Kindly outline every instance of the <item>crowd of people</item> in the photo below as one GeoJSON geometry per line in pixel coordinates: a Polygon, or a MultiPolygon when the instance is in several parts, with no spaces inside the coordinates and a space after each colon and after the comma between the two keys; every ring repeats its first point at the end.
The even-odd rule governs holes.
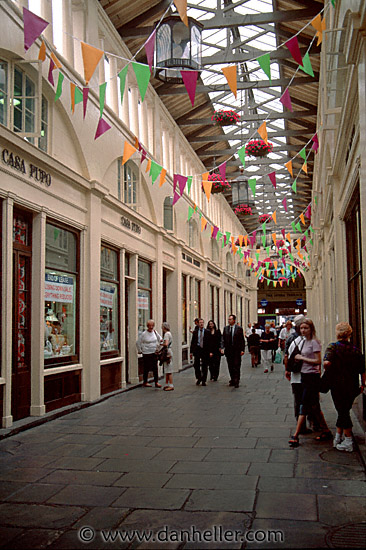
{"type": "MultiPolygon", "coordinates": [[[[249,323],[244,335],[243,329],[236,321],[236,315],[231,314],[222,333],[213,320],[209,320],[206,327],[203,318],[195,318],[195,328],[190,331],[192,335],[190,349],[197,386],[205,386],[209,372],[211,381],[216,382],[219,378],[221,357],[225,355],[230,376],[229,385],[239,389],[242,357],[245,352],[245,337],[251,357],[252,369],[263,363],[264,373],[273,372],[275,363],[283,365],[286,379],[291,383],[294,402],[294,412],[297,424],[295,431],[289,440],[289,446],[298,447],[300,443],[299,436],[313,432],[319,432],[315,439],[319,441],[333,440],[334,447],[340,451],[353,452],[352,424],[350,412],[354,399],[365,389],[365,363],[364,356],[358,348],[351,344],[352,328],[348,323],[339,323],[336,327],[336,341],[329,344],[325,351],[323,362],[324,371],[321,377],[322,347],[316,335],[314,323],[301,314],[294,318],[294,326],[290,319],[281,327],[276,327],[274,322],[268,323],[263,327],[249,323]],[[337,412],[336,433],[334,439],[321,410],[318,393],[330,391],[337,412]]],[[[149,320],[145,331],[140,334],[137,347],[143,358],[143,387],[150,387],[148,380],[149,371],[153,372],[155,387],[161,388],[158,379],[158,360],[162,366],[166,379],[165,391],[174,391],[173,378],[173,355],[171,347],[173,340],[168,322],[162,324],[162,337],[155,329],[154,320],[149,320]]]]}

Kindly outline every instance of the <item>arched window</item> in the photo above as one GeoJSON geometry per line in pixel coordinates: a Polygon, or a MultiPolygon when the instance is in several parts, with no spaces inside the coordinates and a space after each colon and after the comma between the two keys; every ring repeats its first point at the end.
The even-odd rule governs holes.
{"type": "Polygon", "coordinates": [[[229,251],[226,255],[226,269],[228,272],[232,272],[233,270],[233,264],[232,255],[229,251]]]}
{"type": "Polygon", "coordinates": [[[118,159],[118,198],[127,205],[136,210],[137,208],[137,187],[139,180],[139,172],[137,166],[131,161],[127,161],[122,167],[121,160],[122,159],[118,159]]]}
{"type": "Polygon", "coordinates": [[[212,240],[211,243],[211,253],[212,261],[217,262],[219,262],[220,258],[219,246],[216,240],[212,240]]]}
{"type": "Polygon", "coordinates": [[[244,271],[242,263],[238,263],[237,266],[237,276],[239,279],[243,279],[244,277],[244,271]]]}
{"type": "Polygon", "coordinates": [[[198,229],[196,221],[191,219],[189,222],[189,246],[192,248],[197,248],[198,244],[198,229]]]}
{"type": "Polygon", "coordinates": [[[164,210],[163,214],[164,218],[163,222],[164,224],[164,228],[170,231],[173,231],[173,197],[169,196],[167,196],[164,201],[164,210]]]}

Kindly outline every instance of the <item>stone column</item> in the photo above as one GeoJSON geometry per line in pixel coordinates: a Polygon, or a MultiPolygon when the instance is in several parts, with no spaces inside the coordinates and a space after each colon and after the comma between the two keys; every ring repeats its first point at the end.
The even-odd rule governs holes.
{"type": "Polygon", "coordinates": [[[136,254],[130,256],[130,276],[131,278],[129,284],[129,336],[128,340],[129,344],[129,371],[131,384],[136,384],[139,382],[138,369],[138,357],[136,347],[136,342],[138,338],[138,299],[137,301],[138,293],[138,256],[136,254]]]}
{"type": "Polygon", "coordinates": [[[3,389],[4,406],[3,408],[2,427],[7,428],[11,426],[13,422],[13,418],[11,412],[11,393],[12,371],[12,327],[13,319],[12,315],[13,301],[13,259],[12,255],[13,231],[13,206],[14,202],[13,198],[9,197],[2,203],[2,232],[3,236],[2,261],[2,313],[1,354],[1,362],[2,366],[1,375],[5,382],[3,389]]]}
{"type": "Polygon", "coordinates": [[[119,80],[117,74],[117,60],[115,56],[110,56],[109,59],[110,73],[110,77],[109,81],[108,86],[110,86],[110,106],[116,115],[119,116],[118,88],[119,84],[119,80]]]}
{"type": "Polygon", "coordinates": [[[141,118],[140,124],[141,132],[141,140],[147,150],[149,150],[148,128],[148,113],[147,100],[145,99],[141,104],[140,112],[141,118]]]}
{"type": "MultiPolygon", "coordinates": [[[[366,251],[366,231],[364,223],[366,211],[366,161],[365,157],[366,153],[366,94],[365,85],[366,71],[366,39],[364,35],[365,31],[363,29],[363,35],[361,41],[360,54],[358,66],[358,84],[359,114],[359,127],[360,135],[359,139],[360,169],[360,183],[359,181],[360,197],[361,227],[362,236],[361,243],[361,252],[363,260],[361,268],[363,272],[362,281],[363,279],[363,295],[366,299],[366,269],[365,265],[366,251]]],[[[366,14],[366,9],[363,5],[362,16],[365,26],[366,14]]],[[[365,336],[366,338],[366,326],[364,326],[365,336]]]]}
{"type": "Polygon", "coordinates": [[[130,85],[131,91],[130,98],[132,103],[129,105],[130,115],[130,126],[131,130],[139,140],[140,139],[139,132],[139,125],[138,106],[138,102],[139,98],[138,89],[137,85],[130,85]]]}
{"type": "MultiPolygon", "coordinates": [[[[125,124],[129,129],[130,125],[130,107],[129,103],[130,103],[129,84],[129,80],[128,73],[126,76],[124,93],[123,95],[123,99],[121,96],[122,108],[122,119],[125,124]]],[[[118,80],[118,86],[120,85],[119,78],[118,80]]]]}
{"type": "MultiPolygon", "coordinates": [[[[103,84],[106,80],[105,70],[104,61],[104,57],[103,55],[98,65],[99,73],[99,84],[103,84]]],[[[104,51],[104,35],[100,35],[99,38],[99,46],[98,46],[100,50],[104,51]]]]}
{"type": "Polygon", "coordinates": [[[63,34],[62,53],[64,58],[73,66],[74,64],[74,45],[72,36],[73,32],[73,23],[72,4],[71,0],[63,0],[62,8],[63,26],[63,34]]]}
{"type": "Polygon", "coordinates": [[[145,99],[145,103],[147,101],[147,130],[148,134],[147,143],[148,141],[147,146],[152,155],[156,157],[155,152],[155,143],[154,138],[156,135],[154,123],[154,103],[151,99],[147,100],[145,99]]]}
{"type": "Polygon", "coordinates": [[[153,130],[153,153],[158,163],[163,164],[163,149],[162,140],[163,136],[161,120],[161,114],[159,101],[158,97],[155,97],[154,100],[153,125],[154,129],[153,130]]]}
{"type": "MultiPolygon", "coordinates": [[[[80,40],[84,41],[86,40],[85,35],[85,12],[84,5],[81,3],[75,4],[77,3],[73,2],[72,9],[72,34],[80,40]]],[[[82,75],[84,75],[84,68],[80,43],[78,43],[74,50],[74,67],[76,71],[82,75]]]]}
{"type": "Polygon", "coordinates": [[[170,129],[168,134],[169,150],[169,170],[171,174],[173,174],[175,170],[175,159],[174,140],[174,133],[170,129]]]}

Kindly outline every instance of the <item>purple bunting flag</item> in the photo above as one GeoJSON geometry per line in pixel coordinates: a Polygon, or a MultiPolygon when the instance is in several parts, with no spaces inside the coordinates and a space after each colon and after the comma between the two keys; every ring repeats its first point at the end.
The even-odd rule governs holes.
{"type": "Polygon", "coordinates": [[[173,198],[172,206],[174,206],[181,197],[175,190],[173,198]]]}
{"type": "Polygon", "coordinates": [[[276,189],[276,173],[275,171],[268,174],[268,175],[275,189],[276,189]]]}
{"type": "Polygon", "coordinates": [[[194,105],[195,97],[198,74],[198,71],[190,71],[186,70],[188,71],[180,71],[181,73],[182,78],[190,99],[191,100],[192,108],[194,105]]]}
{"type": "Polygon", "coordinates": [[[112,127],[106,122],[106,121],[101,118],[99,120],[95,136],[94,140],[95,140],[102,135],[112,127]]]}
{"type": "Polygon", "coordinates": [[[218,231],[218,227],[216,226],[214,226],[212,234],[212,238],[215,239],[216,239],[218,231]]]}
{"type": "Polygon", "coordinates": [[[50,59],[50,62],[48,76],[48,80],[52,86],[54,86],[53,71],[55,68],[55,64],[51,57],[50,59]]]}
{"type": "Polygon", "coordinates": [[[89,89],[88,87],[84,87],[83,90],[83,117],[85,120],[87,105],[89,91],[89,89]]]}
{"type": "Polygon", "coordinates": [[[293,58],[299,65],[303,66],[303,62],[300,51],[297,37],[295,36],[288,40],[285,44],[289,50],[293,58]]]}
{"type": "Polygon", "coordinates": [[[312,148],[314,150],[315,154],[318,152],[319,147],[319,143],[317,134],[316,132],[312,138],[313,143],[312,148]]]}
{"type": "Polygon", "coordinates": [[[287,204],[287,200],[286,197],[285,197],[282,202],[283,205],[286,212],[288,212],[287,204]]]}
{"type": "Polygon", "coordinates": [[[226,162],[225,162],[218,166],[221,177],[223,181],[226,181],[226,162]]]}
{"type": "Polygon", "coordinates": [[[49,24],[48,22],[38,16],[27,9],[23,7],[24,38],[24,48],[26,52],[49,24]]]}
{"type": "Polygon", "coordinates": [[[152,67],[154,56],[155,44],[156,32],[155,29],[148,39],[145,44],[145,49],[148,63],[151,73],[152,71],[152,67]]]}
{"type": "Polygon", "coordinates": [[[283,94],[280,99],[280,102],[292,112],[293,112],[292,103],[291,104],[291,99],[288,88],[287,88],[283,94]]]}

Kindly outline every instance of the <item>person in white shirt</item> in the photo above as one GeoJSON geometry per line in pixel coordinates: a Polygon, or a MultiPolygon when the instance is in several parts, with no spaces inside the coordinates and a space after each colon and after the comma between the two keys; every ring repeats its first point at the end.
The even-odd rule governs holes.
{"type": "Polygon", "coordinates": [[[278,346],[281,350],[282,352],[283,357],[285,355],[284,354],[286,342],[289,337],[290,336],[296,332],[292,325],[292,321],[288,320],[285,325],[285,327],[281,329],[279,336],[279,346],[278,346]]]}
{"type": "Polygon", "coordinates": [[[252,333],[252,324],[250,323],[248,323],[248,328],[246,330],[245,335],[247,339],[252,333]]]}
{"type": "Polygon", "coordinates": [[[162,388],[158,381],[158,363],[157,365],[158,358],[156,354],[157,349],[162,342],[162,337],[154,330],[155,322],[151,319],[147,321],[147,328],[144,332],[140,333],[137,343],[137,348],[139,353],[142,353],[143,357],[143,387],[152,387],[148,382],[148,373],[152,370],[156,389],[157,388],[162,388]]]}

